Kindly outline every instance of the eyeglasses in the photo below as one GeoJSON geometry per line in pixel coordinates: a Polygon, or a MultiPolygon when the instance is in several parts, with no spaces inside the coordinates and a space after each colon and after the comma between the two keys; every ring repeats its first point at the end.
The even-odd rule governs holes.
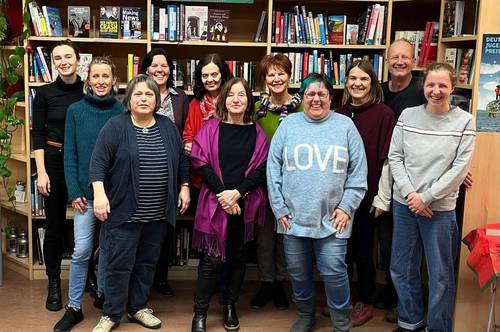
{"type": "Polygon", "coordinates": [[[315,98],[315,96],[318,96],[321,100],[325,100],[325,99],[329,98],[329,93],[327,92],[323,92],[319,91],[321,92],[308,92],[304,94],[305,98],[311,100],[315,98]]]}

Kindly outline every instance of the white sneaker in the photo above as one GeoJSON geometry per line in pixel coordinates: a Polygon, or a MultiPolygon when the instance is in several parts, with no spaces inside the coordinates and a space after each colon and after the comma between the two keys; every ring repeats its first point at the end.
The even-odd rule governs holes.
{"type": "Polygon", "coordinates": [[[140,324],[147,328],[154,329],[159,329],[161,326],[162,322],[157,317],[152,314],[153,310],[148,308],[144,308],[138,311],[133,315],[128,314],[128,318],[131,322],[135,322],[140,324]]]}
{"type": "Polygon", "coordinates": [[[115,322],[111,320],[108,316],[102,316],[97,324],[92,331],[93,332],[108,332],[114,329],[114,328],[118,327],[119,323],[120,322],[115,322]]]}

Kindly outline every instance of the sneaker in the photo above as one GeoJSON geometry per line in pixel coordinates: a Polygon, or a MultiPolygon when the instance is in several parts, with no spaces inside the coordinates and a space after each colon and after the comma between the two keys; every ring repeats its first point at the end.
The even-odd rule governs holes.
{"type": "Polygon", "coordinates": [[[144,308],[138,311],[133,315],[128,314],[128,318],[131,322],[135,322],[142,325],[147,328],[154,329],[159,329],[161,326],[162,322],[157,317],[152,314],[153,310],[148,308],[144,308]]]}
{"type": "Polygon", "coordinates": [[[69,332],[74,326],[82,321],[84,317],[81,309],[77,309],[66,306],[65,308],[65,312],[62,318],[58,321],[54,327],[53,331],[56,332],[69,332]]]}
{"type": "Polygon", "coordinates": [[[92,332],[108,332],[114,329],[119,326],[120,323],[118,321],[116,322],[112,321],[108,316],[102,316],[99,321],[97,325],[93,328],[92,332]]]}
{"type": "Polygon", "coordinates": [[[274,304],[276,308],[280,310],[284,310],[288,309],[289,303],[288,298],[285,291],[283,283],[283,281],[278,281],[277,279],[274,284],[273,294],[274,304]]]}
{"type": "Polygon", "coordinates": [[[355,305],[351,315],[352,322],[352,326],[360,326],[364,324],[370,320],[373,316],[373,310],[372,306],[359,301],[355,305]]]}
{"type": "Polygon", "coordinates": [[[273,283],[271,282],[261,282],[261,284],[259,290],[256,295],[255,295],[251,301],[251,307],[254,309],[259,309],[265,306],[272,297],[273,299],[273,283]]]}
{"type": "Polygon", "coordinates": [[[385,317],[386,321],[396,324],[398,321],[398,312],[396,308],[391,309],[387,310],[385,317]]]}

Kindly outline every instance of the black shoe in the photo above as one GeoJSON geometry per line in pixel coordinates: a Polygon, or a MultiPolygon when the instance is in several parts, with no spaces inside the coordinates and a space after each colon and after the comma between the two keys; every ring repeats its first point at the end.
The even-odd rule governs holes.
{"type": "Polygon", "coordinates": [[[273,296],[273,283],[271,282],[261,282],[260,288],[259,289],[257,293],[253,298],[251,301],[251,307],[255,309],[259,309],[265,306],[268,302],[273,296]]]}
{"type": "Polygon", "coordinates": [[[49,276],[48,279],[48,295],[46,301],[46,308],[50,311],[58,311],[62,309],[61,290],[60,281],[60,277],[58,276],[49,276]]]}
{"type": "Polygon", "coordinates": [[[172,296],[174,295],[174,291],[168,282],[169,281],[162,281],[154,284],[154,288],[160,293],[166,296],[172,296]]]}
{"type": "Polygon", "coordinates": [[[239,328],[239,321],[234,304],[226,304],[223,306],[224,320],[224,328],[228,331],[237,331],[239,328]]]}
{"type": "Polygon", "coordinates": [[[200,312],[202,311],[198,312],[195,312],[195,313],[192,320],[192,325],[191,332],[206,332],[206,325],[207,313],[206,311],[200,312]]]}
{"type": "Polygon", "coordinates": [[[96,293],[94,299],[93,304],[95,308],[102,310],[105,298],[104,299],[104,294],[100,294],[96,293]]]}
{"type": "Polygon", "coordinates": [[[64,316],[58,321],[54,327],[53,331],[56,332],[69,332],[74,326],[82,321],[84,317],[81,309],[77,309],[66,306],[66,308],[64,316]]]}
{"type": "Polygon", "coordinates": [[[278,281],[277,279],[274,283],[273,295],[275,307],[280,310],[284,310],[288,309],[289,303],[285,290],[284,291],[283,281],[278,281]]]}
{"type": "Polygon", "coordinates": [[[400,327],[399,327],[392,331],[393,332],[417,332],[424,331],[425,329],[425,327],[421,327],[416,330],[411,330],[400,327]]]}

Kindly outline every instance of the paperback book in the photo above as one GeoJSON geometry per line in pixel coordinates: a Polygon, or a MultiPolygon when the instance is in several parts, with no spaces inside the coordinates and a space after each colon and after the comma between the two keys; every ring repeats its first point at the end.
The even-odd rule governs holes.
{"type": "Polygon", "coordinates": [[[228,41],[230,10],[214,9],[209,9],[208,14],[208,40],[218,42],[228,42],[228,41]]]}
{"type": "Polygon", "coordinates": [[[344,44],[344,38],[346,30],[346,15],[334,15],[327,17],[328,39],[328,44],[344,44]]]}
{"type": "Polygon", "coordinates": [[[116,39],[118,38],[120,21],[120,7],[114,6],[101,6],[100,9],[99,32],[99,38],[105,38],[116,39]]]}
{"type": "Polygon", "coordinates": [[[347,24],[346,27],[346,44],[349,45],[354,45],[358,44],[358,40],[359,26],[358,24],[347,24]]]}
{"type": "Polygon", "coordinates": [[[140,20],[141,12],[141,7],[121,7],[121,15],[120,19],[121,25],[121,35],[123,39],[141,39],[142,34],[141,31],[141,18],[140,20]]]}
{"type": "Polygon", "coordinates": [[[90,6],[68,6],[68,31],[69,37],[79,37],[88,38],[90,35],[91,24],[90,21],[90,6]]]}
{"type": "Polygon", "coordinates": [[[208,20],[208,6],[185,6],[185,28],[186,40],[207,40],[208,20]]]}
{"type": "Polygon", "coordinates": [[[59,8],[46,6],[42,6],[42,9],[47,22],[48,34],[49,36],[58,37],[63,36],[63,31],[60,13],[59,8]]]}

